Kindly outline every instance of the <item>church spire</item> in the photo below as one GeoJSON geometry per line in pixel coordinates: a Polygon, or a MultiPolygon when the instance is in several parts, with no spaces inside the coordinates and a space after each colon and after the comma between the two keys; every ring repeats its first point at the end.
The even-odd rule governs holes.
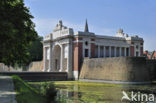
{"type": "Polygon", "coordinates": [[[88,26],[87,19],[86,20],[85,28],[84,32],[89,32],[88,26]]]}

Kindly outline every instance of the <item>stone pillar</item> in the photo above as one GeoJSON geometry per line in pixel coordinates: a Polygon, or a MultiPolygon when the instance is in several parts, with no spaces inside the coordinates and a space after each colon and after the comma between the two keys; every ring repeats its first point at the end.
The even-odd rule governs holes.
{"type": "Polygon", "coordinates": [[[109,57],[111,57],[111,46],[109,46],[109,57]]]}
{"type": "Polygon", "coordinates": [[[128,56],[130,56],[130,46],[128,50],[129,50],[129,52],[128,56]]]}
{"type": "Polygon", "coordinates": [[[68,48],[68,52],[67,61],[67,67],[66,72],[68,72],[69,68],[69,64],[70,60],[68,59],[70,59],[69,54],[70,56],[69,51],[69,43],[67,47],[68,48]]]}
{"type": "Polygon", "coordinates": [[[124,47],[124,55],[126,58],[126,47],[124,47]]]}
{"type": "Polygon", "coordinates": [[[60,70],[58,71],[62,72],[63,70],[63,66],[64,54],[63,56],[64,52],[64,48],[62,44],[61,47],[61,51],[60,64],[60,70]]]}
{"type": "Polygon", "coordinates": [[[72,52],[72,43],[71,45],[72,41],[73,40],[69,40],[68,47],[68,51],[67,64],[67,70],[66,70],[68,74],[68,79],[71,79],[73,75],[72,74],[73,70],[72,69],[72,55],[73,57],[72,52]]]}
{"type": "Polygon", "coordinates": [[[103,54],[104,52],[103,56],[106,57],[106,47],[104,45],[103,50],[103,54]]]}
{"type": "Polygon", "coordinates": [[[123,56],[122,55],[121,52],[122,54],[121,50],[121,47],[119,47],[119,57],[123,56]]]}
{"type": "Polygon", "coordinates": [[[49,50],[49,66],[48,71],[49,73],[52,69],[52,47],[50,43],[49,50]]]}
{"type": "Polygon", "coordinates": [[[43,54],[44,52],[43,57],[44,61],[43,70],[45,73],[47,66],[46,66],[47,54],[46,47],[43,47],[43,54]]]}
{"type": "Polygon", "coordinates": [[[116,52],[116,47],[114,47],[114,56],[115,58],[117,53],[116,52]]]}
{"type": "Polygon", "coordinates": [[[100,46],[98,44],[98,59],[100,56],[100,46]]]}

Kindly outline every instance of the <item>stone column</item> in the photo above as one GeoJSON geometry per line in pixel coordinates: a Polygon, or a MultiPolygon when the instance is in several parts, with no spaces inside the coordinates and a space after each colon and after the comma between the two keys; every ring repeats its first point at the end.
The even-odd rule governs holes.
{"type": "Polygon", "coordinates": [[[103,54],[104,52],[103,56],[106,57],[106,47],[104,45],[103,50],[103,54]]]}
{"type": "Polygon", "coordinates": [[[43,47],[43,51],[44,55],[43,53],[44,60],[43,71],[45,72],[47,67],[46,66],[47,54],[46,47],[43,47]]]}
{"type": "Polygon", "coordinates": [[[119,49],[119,56],[120,58],[122,56],[121,52],[122,54],[121,50],[122,50],[120,46],[119,49]]]}
{"type": "Polygon", "coordinates": [[[111,46],[109,46],[109,57],[111,57],[111,46]]]}
{"type": "Polygon", "coordinates": [[[98,44],[98,59],[100,56],[100,46],[98,44]]]}
{"type": "Polygon", "coordinates": [[[62,44],[61,46],[61,50],[60,63],[60,70],[58,71],[62,72],[63,70],[63,64],[64,54],[63,56],[64,52],[64,48],[62,44]]]}
{"type": "Polygon", "coordinates": [[[124,47],[124,55],[126,58],[126,47],[124,47]]]}
{"type": "Polygon", "coordinates": [[[50,43],[49,50],[49,66],[48,71],[49,73],[52,69],[52,47],[50,43]]]}
{"type": "Polygon", "coordinates": [[[128,54],[130,57],[130,46],[129,49],[129,54],[128,54]]]}
{"type": "Polygon", "coordinates": [[[117,53],[116,52],[116,47],[114,47],[114,56],[115,58],[117,53]]]}
{"type": "Polygon", "coordinates": [[[69,64],[70,60],[68,59],[70,59],[69,54],[70,56],[69,52],[70,54],[69,49],[69,44],[67,44],[67,49],[68,47],[67,51],[68,49],[67,54],[67,67],[66,72],[68,72],[69,68],[69,64]]]}
{"type": "Polygon", "coordinates": [[[68,74],[68,79],[71,79],[72,77],[72,55],[73,57],[72,52],[72,41],[73,40],[69,39],[68,47],[68,51],[67,64],[67,70],[66,70],[68,74]]]}

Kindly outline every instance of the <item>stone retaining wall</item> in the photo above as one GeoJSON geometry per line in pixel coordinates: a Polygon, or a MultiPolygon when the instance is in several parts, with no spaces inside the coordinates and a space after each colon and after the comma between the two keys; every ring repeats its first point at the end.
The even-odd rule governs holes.
{"type": "Polygon", "coordinates": [[[0,63],[0,72],[5,71],[10,71],[9,67],[2,63],[0,63]]]}
{"type": "Polygon", "coordinates": [[[0,63],[0,72],[11,71],[20,71],[15,69],[11,66],[10,67],[4,64],[5,63],[0,63]]]}
{"type": "MultiPolygon", "coordinates": [[[[26,70],[23,70],[26,71],[42,71],[43,69],[43,61],[34,61],[36,62],[31,62],[26,68],[26,70]]],[[[0,63],[0,72],[10,71],[24,71],[22,70],[22,68],[14,69],[14,68],[10,66],[11,67],[6,66],[4,63],[0,63]]]]}
{"type": "Polygon", "coordinates": [[[85,58],[84,60],[80,74],[80,79],[86,79],[101,80],[116,81],[120,81],[137,82],[146,82],[151,81],[150,73],[150,69],[148,69],[146,63],[146,59],[143,57],[115,57],[111,58],[93,58],[89,59],[85,58]]]}
{"type": "Polygon", "coordinates": [[[31,62],[28,67],[28,71],[42,71],[43,69],[43,61],[34,61],[36,62],[31,62]]]}
{"type": "Polygon", "coordinates": [[[146,63],[147,65],[147,69],[151,70],[150,71],[150,76],[153,81],[156,81],[156,60],[147,60],[146,63]]]}

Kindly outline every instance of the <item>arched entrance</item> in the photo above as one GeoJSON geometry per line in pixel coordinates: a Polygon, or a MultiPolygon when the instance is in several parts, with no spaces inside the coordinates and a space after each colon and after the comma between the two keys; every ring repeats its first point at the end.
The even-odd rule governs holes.
{"type": "Polygon", "coordinates": [[[61,56],[61,47],[58,45],[57,44],[54,48],[53,53],[53,61],[52,59],[53,63],[52,62],[53,65],[53,71],[58,72],[60,70],[61,56]]]}

